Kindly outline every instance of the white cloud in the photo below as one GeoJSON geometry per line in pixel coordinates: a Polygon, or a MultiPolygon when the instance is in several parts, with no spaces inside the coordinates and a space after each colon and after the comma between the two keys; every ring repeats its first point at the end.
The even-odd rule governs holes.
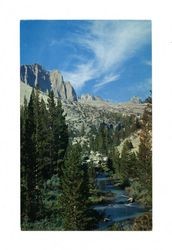
{"type": "Polygon", "coordinates": [[[118,80],[120,76],[121,75],[106,75],[100,83],[94,85],[95,91],[96,91],[102,87],[107,84],[118,80]]]}
{"type": "Polygon", "coordinates": [[[93,78],[94,78],[95,71],[93,67],[93,62],[88,62],[90,63],[78,65],[75,70],[71,72],[67,72],[63,71],[62,73],[64,77],[65,80],[69,80],[76,89],[80,89],[87,81],[93,78]]]}
{"type": "MultiPolygon", "coordinates": [[[[147,22],[141,21],[118,21],[114,22],[108,21],[96,21],[91,24],[90,30],[89,38],[85,38],[85,43],[88,48],[94,53],[96,58],[99,63],[99,65],[104,67],[104,70],[106,70],[113,66],[113,67],[117,68],[130,57],[134,55],[137,50],[149,41],[150,37],[150,26],[147,22]]],[[[81,41],[84,42],[83,38],[81,41]]]]}
{"type": "MultiPolygon", "coordinates": [[[[78,65],[74,71],[65,73],[67,79],[69,79],[76,88],[80,88],[89,80],[110,74],[111,70],[113,70],[114,76],[119,74],[118,72],[120,67],[140,49],[144,45],[151,42],[151,27],[150,22],[144,21],[90,21],[88,26],[83,28],[81,31],[80,36],[75,36],[72,42],[78,44],[89,51],[94,56],[91,62],[86,62],[78,65]]],[[[100,84],[99,87],[103,87],[105,84],[111,81],[105,81],[105,77],[100,84]]]]}

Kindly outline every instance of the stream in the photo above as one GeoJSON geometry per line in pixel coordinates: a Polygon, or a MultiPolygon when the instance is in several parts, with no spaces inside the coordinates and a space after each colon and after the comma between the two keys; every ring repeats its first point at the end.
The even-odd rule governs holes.
{"type": "Polygon", "coordinates": [[[101,221],[98,225],[98,229],[101,230],[105,230],[116,222],[118,222],[122,223],[130,220],[133,219],[138,216],[143,215],[146,211],[146,209],[141,205],[135,202],[131,202],[124,189],[121,188],[115,185],[110,179],[108,175],[103,174],[99,174],[96,179],[96,182],[98,190],[105,196],[109,197],[109,193],[110,194],[110,198],[106,200],[107,201],[103,204],[98,204],[93,207],[96,211],[103,215],[103,219],[101,221]]]}

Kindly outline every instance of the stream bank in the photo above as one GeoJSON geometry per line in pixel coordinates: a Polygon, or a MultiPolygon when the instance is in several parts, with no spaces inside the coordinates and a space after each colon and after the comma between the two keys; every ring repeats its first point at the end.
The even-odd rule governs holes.
{"type": "Polygon", "coordinates": [[[144,206],[139,204],[136,202],[132,202],[132,198],[128,196],[125,190],[119,186],[117,182],[115,184],[107,174],[103,173],[102,174],[98,174],[96,178],[96,184],[99,191],[107,198],[105,202],[101,204],[95,204],[93,207],[98,213],[102,215],[102,219],[98,224],[97,229],[100,230],[109,230],[109,228],[115,224],[116,224],[120,227],[125,229],[130,228],[130,225],[134,219],[145,214],[147,210],[144,206]]]}

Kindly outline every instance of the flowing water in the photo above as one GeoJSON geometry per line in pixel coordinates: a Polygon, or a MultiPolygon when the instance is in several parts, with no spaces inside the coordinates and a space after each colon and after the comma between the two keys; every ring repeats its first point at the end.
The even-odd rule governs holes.
{"type": "Polygon", "coordinates": [[[105,204],[97,205],[94,206],[94,209],[103,215],[103,220],[99,223],[98,228],[102,230],[108,228],[108,227],[116,222],[122,222],[136,217],[145,213],[146,211],[144,207],[135,202],[131,202],[124,189],[118,187],[114,185],[108,176],[104,174],[97,176],[96,181],[98,189],[102,192],[105,196],[110,194],[110,198],[105,204]]]}

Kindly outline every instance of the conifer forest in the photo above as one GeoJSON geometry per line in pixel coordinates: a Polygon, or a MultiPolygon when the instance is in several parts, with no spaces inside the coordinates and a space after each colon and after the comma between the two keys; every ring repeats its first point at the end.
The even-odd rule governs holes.
{"type": "Polygon", "coordinates": [[[143,114],[139,119],[134,115],[122,116],[119,112],[114,115],[117,126],[108,125],[104,122],[100,123],[98,127],[92,126],[88,133],[86,132],[83,124],[77,136],[81,138],[88,137],[86,143],[74,141],[75,136],[71,131],[66,122],[66,116],[63,109],[61,99],[54,97],[53,91],[49,91],[46,103],[44,100],[38,86],[32,89],[29,100],[24,99],[23,105],[21,105],[21,215],[21,230],[69,230],[73,231],[102,230],[151,230],[152,226],[152,217],[151,213],[152,203],[152,148],[151,136],[152,126],[151,97],[147,98],[143,114]],[[139,131],[139,144],[137,152],[133,151],[133,147],[132,140],[129,140],[129,135],[139,131]],[[134,214],[125,218],[123,208],[125,203],[126,209],[134,210],[134,214]],[[120,220],[118,220],[118,215],[120,219],[120,210],[122,214],[120,220]],[[106,214],[106,207],[110,210],[106,214]],[[117,197],[119,192],[122,197],[117,197]]]}

